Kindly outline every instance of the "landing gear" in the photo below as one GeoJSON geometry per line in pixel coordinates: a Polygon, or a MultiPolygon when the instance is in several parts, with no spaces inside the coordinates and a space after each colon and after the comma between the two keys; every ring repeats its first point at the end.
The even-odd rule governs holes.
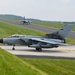
{"type": "Polygon", "coordinates": [[[15,46],[14,44],[12,50],[15,50],[15,46]]]}
{"type": "Polygon", "coordinates": [[[36,48],[36,51],[42,51],[42,49],[40,48],[36,48]]]}

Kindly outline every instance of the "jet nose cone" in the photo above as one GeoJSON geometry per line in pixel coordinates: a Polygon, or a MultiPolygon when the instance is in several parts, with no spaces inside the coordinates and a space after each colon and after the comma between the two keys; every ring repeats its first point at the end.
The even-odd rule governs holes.
{"type": "Polygon", "coordinates": [[[3,43],[3,39],[0,39],[0,43],[3,43]]]}

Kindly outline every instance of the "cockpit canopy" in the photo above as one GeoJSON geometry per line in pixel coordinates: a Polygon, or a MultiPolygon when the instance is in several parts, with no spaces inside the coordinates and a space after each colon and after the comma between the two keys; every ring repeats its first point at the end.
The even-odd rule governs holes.
{"type": "Polygon", "coordinates": [[[14,34],[16,35],[12,35],[8,37],[10,38],[13,38],[24,37],[24,35],[14,34]]]}

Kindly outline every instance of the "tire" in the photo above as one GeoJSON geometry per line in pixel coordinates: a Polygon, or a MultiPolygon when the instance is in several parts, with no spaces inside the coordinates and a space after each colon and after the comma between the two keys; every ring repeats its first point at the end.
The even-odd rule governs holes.
{"type": "Polygon", "coordinates": [[[40,48],[36,48],[36,52],[37,51],[41,52],[43,50],[40,48]]]}
{"type": "Polygon", "coordinates": [[[13,50],[15,50],[14,46],[12,49],[13,50]]]}

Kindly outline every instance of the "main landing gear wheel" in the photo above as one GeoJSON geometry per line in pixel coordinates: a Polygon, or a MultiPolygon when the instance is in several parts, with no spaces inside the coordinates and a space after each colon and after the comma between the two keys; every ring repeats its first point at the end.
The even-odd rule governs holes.
{"type": "Polygon", "coordinates": [[[14,44],[12,50],[15,50],[15,46],[14,44]]]}
{"type": "Polygon", "coordinates": [[[15,50],[14,46],[12,49],[13,50],[15,50]]]}
{"type": "Polygon", "coordinates": [[[42,51],[42,49],[40,48],[36,48],[36,51],[42,51]]]}

